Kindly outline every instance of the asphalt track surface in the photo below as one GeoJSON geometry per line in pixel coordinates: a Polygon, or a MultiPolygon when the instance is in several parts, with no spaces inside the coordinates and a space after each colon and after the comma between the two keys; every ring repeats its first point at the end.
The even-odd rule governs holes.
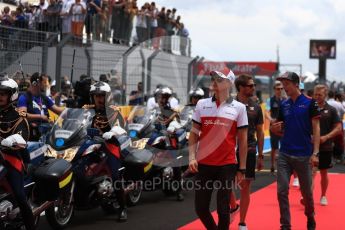
{"type": "MultiPolygon", "coordinates": [[[[136,206],[128,208],[128,221],[124,223],[118,223],[116,220],[116,215],[105,215],[101,208],[84,211],[76,211],[71,223],[67,229],[84,230],[91,230],[132,229],[159,230],[163,229],[165,230],[176,229],[196,219],[197,217],[194,211],[194,191],[184,191],[185,199],[183,202],[176,201],[175,197],[167,197],[160,191],[156,191],[152,192],[143,192],[141,202],[136,206]]],[[[276,178],[266,169],[270,168],[269,158],[266,154],[264,164],[266,170],[256,173],[256,180],[252,186],[252,193],[274,182],[276,178]]],[[[345,165],[336,164],[329,172],[345,173],[345,165]]],[[[44,217],[42,215],[38,230],[44,230],[51,229],[44,217]]],[[[211,210],[216,210],[215,197],[213,197],[211,205],[211,210]]],[[[272,197],[272,199],[276,199],[276,197],[272,197]]]]}

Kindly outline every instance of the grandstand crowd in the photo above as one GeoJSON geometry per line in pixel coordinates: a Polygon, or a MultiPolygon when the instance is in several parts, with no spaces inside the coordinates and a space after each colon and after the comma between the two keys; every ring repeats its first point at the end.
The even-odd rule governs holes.
{"type": "Polygon", "coordinates": [[[167,52],[171,52],[171,35],[179,35],[181,55],[186,55],[186,50],[189,34],[175,8],[171,9],[164,7],[158,8],[155,2],[147,3],[139,7],[136,0],[48,0],[39,0],[38,4],[31,4],[27,2],[21,2],[17,3],[16,10],[11,10],[9,6],[5,6],[1,11],[0,20],[0,25],[12,27],[24,28],[38,31],[59,33],[63,36],[70,33],[79,38],[86,34],[87,40],[94,40],[126,45],[139,44],[146,47],[161,48],[167,52]],[[157,38],[162,36],[163,39],[157,38]]]}

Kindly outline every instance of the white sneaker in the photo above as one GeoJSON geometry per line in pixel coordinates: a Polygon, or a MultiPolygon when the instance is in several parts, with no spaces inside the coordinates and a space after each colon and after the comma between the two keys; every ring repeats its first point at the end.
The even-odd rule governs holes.
{"type": "Polygon", "coordinates": [[[327,206],[328,204],[328,202],[326,196],[322,196],[320,200],[320,204],[323,206],[327,206]]]}
{"type": "Polygon", "coordinates": [[[295,187],[299,187],[300,185],[299,186],[299,181],[297,177],[295,178],[294,179],[292,185],[295,187]]]}
{"type": "Polygon", "coordinates": [[[239,225],[238,226],[238,230],[248,230],[247,226],[239,225]]]}

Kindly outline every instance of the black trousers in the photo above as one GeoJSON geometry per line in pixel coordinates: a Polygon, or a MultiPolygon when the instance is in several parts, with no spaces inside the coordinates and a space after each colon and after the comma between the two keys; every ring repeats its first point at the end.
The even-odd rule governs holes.
{"type": "Polygon", "coordinates": [[[199,172],[196,177],[195,184],[195,209],[196,213],[202,222],[205,227],[209,230],[213,230],[220,229],[228,230],[230,223],[230,195],[237,168],[236,164],[232,164],[221,166],[212,166],[199,164],[198,168],[199,172]],[[217,190],[217,211],[219,220],[218,227],[213,218],[209,209],[212,194],[213,190],[217,190]]]}
{"type": "Polygon", "coordinates": [[[8,171],[6,176],[9,184],[12,190],[14,196],[17,202],[20,209],[24,224],[26,228],[26,230],[31,230],[35,229],[34,223],[34,219],[33,215],[32,210],[27,201],[26,196],[24,190],[24,178],[23,174],[12,167],[8,166],[6,167],[8,171]]]}

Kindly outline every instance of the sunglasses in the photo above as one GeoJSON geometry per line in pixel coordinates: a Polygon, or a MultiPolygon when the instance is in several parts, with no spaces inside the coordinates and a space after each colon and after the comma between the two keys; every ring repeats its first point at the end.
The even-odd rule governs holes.
{"type": "Polygon", "coordinates": [[[214,81],[218,83],[222,83],[224,81],[222,80],[226,80],[224,78],[220,77],[211,77],[211,81],[214,82],[214,81]]]}
{"type": "Polygon", "coordinates": [[[244,87],[253,88],[257,85],[255,84],[247,84],[249,85],[244,85],[244,87]]]}
{"type": "Polygon", "coordinates": [[[277,90],[283,90],[283,88],[274,88],[277,90]]]}

